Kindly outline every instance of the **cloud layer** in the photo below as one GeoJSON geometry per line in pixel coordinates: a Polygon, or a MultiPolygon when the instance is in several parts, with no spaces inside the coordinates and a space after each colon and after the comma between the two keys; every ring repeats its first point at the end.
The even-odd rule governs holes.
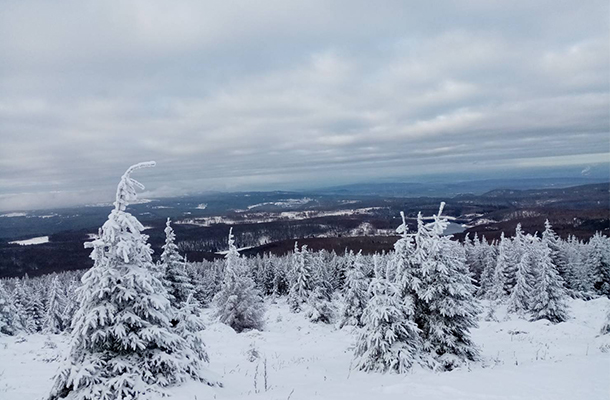
{"type": "Polygon", "coordinates": [[[511,169],[521,166],[580,164],[608,161],[610,154],[609,34],[607,1],[499,2],[490,1],[440,2],[290,1],[265,0],[260,2],[202,1],[6,1],[0,20],[0,210],[64,205],[111,198],[115,181],[129,164],[154,158],[158,163],[156,170],[143,172],[151,189],[162,195],[212,189],[290,188],[437,172],[511,169]]]}

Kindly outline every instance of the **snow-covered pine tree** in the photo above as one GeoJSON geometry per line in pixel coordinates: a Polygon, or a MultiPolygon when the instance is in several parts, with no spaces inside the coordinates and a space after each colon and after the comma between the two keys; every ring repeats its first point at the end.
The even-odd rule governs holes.
{"type": "Polygon", "coordinates": [[[504,270],[505,278],[505,292],[509,295],[511,294],[516,283],[516,272],[524,251],[526,245],[525,240],[525,236],[520,223],[518,223],[515,230],[515,234],[511,241],[507,241],[505,251],[507,263],[504,270]]]}
{"type": "Polygon", "coordinates": [[[332,281],[329,270],[324,262],[323,256],[319,252],[315,254],[310,254],[310,258],[312,266],[313,282],[314,290],[311,291],[308,299],[306,309],[306,316],[310,321],[315,322],[331,323],[335,315],[335,309],[331,300],[333,293],[333,288],[332,281]]]}
{"type": "Polygon", "coordinates": [[[543,243],[536,241],[532,247],[534,262],[536,266],[536,281],[533,286],[533,296],[531,302],[531,306],[532,320],[546,319],[554,323],[562,322],[568,319],[567,306],[565,302],[566,294],[563,282],[552,262],[550,248],[543,243]]]}
{"type": "Polygon", "coordinates": [[[497,246],[488,244],[483,236],[479,249],[479,254],[483,268],[480,278],[479,285],[477,292],[477,296],[481,298],[491,298],[490,293],[491,293],[494,281],[494,274],[496,269],[497,257],[497,246]]]}
{"type": "Polygon", "coordinates": [[[392,272],[395,276],[392,277],[401,293],[401,297],[415,299],[415,291],[420,287],[421,279],[419,266],[414,264],[412,259],[415,249],[414,240],[413,235],[409,234],[404,212],[401,211],[402,224],[395,231],[402,236],[394,245],[394,252],[391,257],[392,272]]]}
{"type": "Polygon", "coordinates": [[[291,311],[296,313],[301,311],[304,305],[309,299],[312,289],[312,283],[311,258],[306,245],[303,245],[300,251],[296,242],[292,259],[291,284],[288,301],[291,311]]]}
{"type": "Polygon", "coordinates": [[[542,241],[551,251],[551,258],[559,274],[564,282],[565,287],[571,289],[575,280],[575,276],[571,266],[568,262],[565,248],[565,244],[554,231],[548,219],[545,222],[545,228],[542,234],[542,241]]]}
{"type": "Polygon", "coordinates": [[[262,297],[254,282],[249,276],[245,267],[244,259],[240,255],[234,243],[234,239],[231,228],[229,234],[229,250],[225,258],[226,263],[224,281],[221,290],[214,298],[217,309],[216,314],[220,322],[230,326],[237,332],[241,332],[247,329],[256,329],[261,330],[263,326],[263,320],[265,309],[262,297]]]}
{"type": "Polygon", "coordinates": [[[500,301],[505,298],[508,294],[506,290],[506,270],[508,267],[510,260],[510,240],[505,238],[503,231],[500,240],[497,246],[498,252],[494,271],[491,286],[487,294],[487,298],[493,300],[500,301]]]}
{"type": "Polygon", "coordinates": [[[96,239],[84,245],[93,249],[91,256],[95,265],[82,276],[82,285],[78,290],[80,305],[72,324],[71,348],[65,362],[56,375],[49,399],[54,400],[63,398],[83,400],[145,399],[153,392],[162,392],[164,387],[182,382],[193,376],[205,381],[201,371],[193,371],[198,366],[194,360],[187,358],[189,347],[185,340],[172,331],[170,323],[171,309],[164,286],[151,272],[154,268],[147,236],[142,234],[143,226],[135,217],[126,211],[128,203],[136,199],[136,188],[144,188],[140,183],[131,178],[131,173],[140,168],[153,166],[155,163],[140,163],[129,168],[122,177],[118,186],[114,207],[96,239]]]}
{"type": "Polygon", "coordinates": [[[389,263],[387,270],[382,270],[377,262],[374,270],[375,276],[371,281],[368,290],[370,298],[361,319],[364,326],[357,339],[355,350],[356,368],[366,371],[385,372],[389,371],[403,373],[409,370],[415,362],[419,362],[422,343],[419,335],[420,331],[413,320],[414,312],[413,303],[407,298],[402,297],[400,291],[387,277],[390,267],[389,263]]]}
{"type": "Polygon", "coordinates": [[[51,282],[51,286],[48,293],[47,307],[42,326],[42,331],[47,334],[57,334],[64,331],[65,327],[64,323],[63,312],[65,308],[65,301],[62,297],[61,289],[59,283],[58,277],[54,276],[51,282]]]}
{"type": "Polygon", "coordinates": [[[64,296],[65,302],[64,307],[61,314],[64,328],[67,331],[71,330],[72,322],[74,316],[79,306],[79,303],[77,293],[78,284],[76,280],[72,279],[67,285],[64,291],[64,296]]]}
{"type": "Polygon", "coordinates": [[[28,331],[33,333],[36,332],[40,332],[42,329],[45,316],[45,311],[40,292],[29,287],[28,299],[25,305],[25,310],[27,318],[26,326],[28,331]]]}
{"type": "Polygon", "coordinates": [[[594,292],[592,272],[588,267],[586,262],[587,258],[587,254],[586,249],[589,247],[573,236],[570,236],[564,244],[564,251],[566,255],[566,261],[574,275],[574,280],[571,287],[581,295],[589,296],[594,292]]]}
{"type": "Polygon", "coordinates": [[[29,330],[28,326],[30,326],[28,315],[26,311],[26,307],[28,299],[28,296],[25,292],[23,285],[22,280],[16,280],[12,294],[12,303],[16,311],[17,319],[18,324],[24,332],[29,333],[35,333],[29,330]]]}
{"type": "Polygon", "coordinates": [[[200,332],[205,329],[205,325],[198,312],[199,305],[191,293],[176,311],[175,318],[177,322],[174,328],[174,332],[184,339],[188,345],[188,349],[185,353],[185,357],[190,360],[187,371],[194,379],[198,379],[198,373],[203,367],[203,363],[210,361],[207,353],[205,344],[201,336],[200,332]]]}
{"type": "Polygon", "coordinates": [[[450,370],[479,358],[479,351],[470,338],[470,329],[477,326],[478,307],[473,295],[475,289],[466,266],[464,250],[460,244],[450,240],[450,236],[445,236],[444,232],[448,225],[448,220],[442,213],[445,203],[441,203],[438,214],[433,216],[434,221],[425,225],[420,212],[418,216],[418,230],[415,236],[416,248],[413,257],[414,263],[419,266],[421,282],[416,290],[416,309],[415,320],[422,332],[423,349],[431,354],[443,369],[450,370]]]}
{"type": "Polygon", "coordinates": [[[5,288],[1,280],[0,283],[0,334],[14,335],[22,329],[18,312],[11,299],[8,292],[5,288]]]}
{"type": "Polygon", "coordinates": [[[344,302],[339,327],[347,325],[356,326],[363,326],[361,318],[368,301],[368,283],[363,272],[364,268],[364,261],[361,250],[356,257],[354,264],[346,272],[346,279],[344,289],[344,302]]]}
{"type": "Polygon", "coordinates": [[[508,302],[508,312],[515,313],[522,316],[529,310],[532,296],[532,288],[530,282],[532,277],[531,266],[532,262],[530,253],[532,250],[528,246],[525,250],[517,267],[516,276],[516,283],[510,296],[508,302]]]}
{"type": "Polygon", "coordinates": [[[170,218],[167,218],[165,232],[166,238],[165,243],[162,247],[163,252],[160,257],[161,263],[161,270],[164,273],[163,282],[166,286],[171,304],[175,309],[179,308],[181,304],[185,302],[194,289],[185,268],[185,260],[178,252],[178,248],[175,242],[175,234],[170,222],[170,218]]]}
{"type": "Polygon", "coordinates": [[[586,266],[589,270],[593,280],[593,288],[598,294],[610,297],[610,237],[602,236],[600,232],[597,232],[589,241],[587,248],[586,266]]]}

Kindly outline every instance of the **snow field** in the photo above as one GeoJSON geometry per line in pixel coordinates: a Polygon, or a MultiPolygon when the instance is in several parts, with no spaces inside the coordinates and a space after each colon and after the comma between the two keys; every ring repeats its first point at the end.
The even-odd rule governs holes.
{"type": "MultiPolygon", "coordinates": [[[[308,399],[347,399],[506,400],[605,400],[610,398],[610,335],[602,336],[598,333],[610,304],[606,297],[590,301],[575,300],[569,301],[571,318],[566,322],[554,325],[544,320],[531,322],[513,317],[506,319],[505,307],[499,307],[495,314],[500,322],[480,320],[479,328],[472,330],[472,338],[482,351],[483,361],[460,370],[438,373],[418,368],[405,375],[369,373],[351,370],[353,354],[350,348],[354,343],[356,335],[350,327],[340,330],[331,325],[311,323],[301,314],[292,314],[283,298],[275,304],[268,302],[265,330],[236,333],[227,326],[210,320],[213,310],[208,308],[203,314],[209,324],[203,334],[211,360],[209,367],[225,386],[220,388],[192,382],[170,389],[171,397],[178,400],[235,399],[303,400],[308,399]],[[267,375],[265,388],[265,359],[267,375]]],[[[0,400],[39,400],[48,394],[59,360],[68,348],[68,336],[57,335],[49,337],[58,348],[51,348],[45,335],[25,336],[26,341],[20,343],[16,337],[0,336],[0,400]]]]}

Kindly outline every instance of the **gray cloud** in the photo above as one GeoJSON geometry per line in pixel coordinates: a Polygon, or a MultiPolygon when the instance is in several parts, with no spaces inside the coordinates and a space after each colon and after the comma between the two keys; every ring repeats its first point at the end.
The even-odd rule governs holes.
{"type": "Polygon", "coordinates": [[[158,2],[154,1],[84,2],[3,1],[0,26],[0,210],[63,205],[112,199],[113,186],[124,169],[133,162],[156,159],[158,168],[142,173],[153,194],[181,193],[212,189],[294,188],[396,176],[487,169],[491,171],[529,166],[576,165],[610,160],[609,4],[605,1],[521,3],[478,1],[428,3],[391,1],[375,4],[363,1],[158,2]]]}

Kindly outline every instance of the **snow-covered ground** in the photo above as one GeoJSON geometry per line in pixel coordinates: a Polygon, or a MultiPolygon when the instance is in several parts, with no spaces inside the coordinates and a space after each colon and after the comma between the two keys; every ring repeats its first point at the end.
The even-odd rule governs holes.
{"type": "Polygon", "coordinates": [[[50,242],[49,241],[49,236],[39,236],[41,237],[36,237],[28,239],[22,240],[13,241],[9,242],[9,244],[30,245],[42,244],[50,242]]]}
{"type": "MultiPolygon", "coordinates": [[[[610,335],[600,336],[599,331],[610,304],[610,300],[601,298],[587,302],[576,300],[570,302],[572,318],[566,322],[554,325],[544,321],[530,322],[514,318],[506,320],[502,308],[497,313],[500,323],[481,320],[479,328],[473,330],[473,338],[482,350],[483,361],[465,369],[442,373],[419,369],[405,375],[368,373],[350,370],[355,334],[348,329],[338,330],[334,326],[310,323],[300,314],[291,314],[283,301],[268,306],[265,332],[254,331],[238,334],[228,327],[218,323],[210,323],[204,333],[211,360],[210,368],[224,384],[224,388],[207,386],[193,382],[171,389],[172,398],[188,400],[219,399],[247,399],[254,398],[274,400],[325,399],[367,399],[536,400],[607,400],[610,395],[610,351],[610,335]],[[251,349],[256,349],[258,356],[254,356],[251,349]]],[[[14,337],[0,337],[0,400],[40,400],[48,391],[59,359],[66,350],[68,341],[67,336],[30,335],[21,343],[14,337]],[[48,345],[49,338],[58,348],[48,345]]]]}

